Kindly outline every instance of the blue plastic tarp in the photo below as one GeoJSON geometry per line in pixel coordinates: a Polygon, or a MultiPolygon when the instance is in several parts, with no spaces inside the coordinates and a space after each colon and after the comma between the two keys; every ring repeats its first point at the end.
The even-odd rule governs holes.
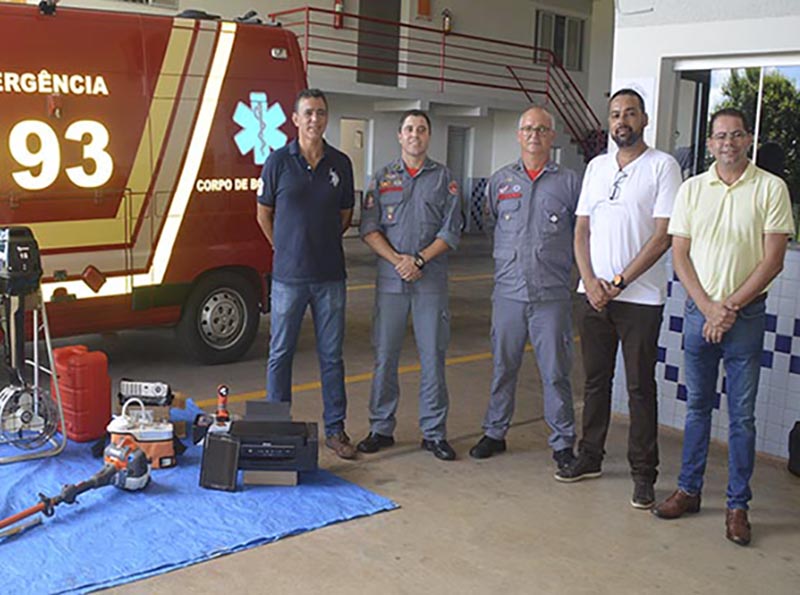
{"type": "MultiPolygon", "coordinates": [[[[325,471],[301,474],[297,487],[242,486],[234,493],[199,488],[200,447],[193,446],[181,457],[179,467],[153,471],[151,484],[142,492],[127,492],[111,486],[84,493],[74,505],[60,504],[53,517],[45,519],[43,524],[0,542],[0,593],[83,593],[133,581],[335,523],[396,508],[395,503],[325,471]]],[[[37,504],[40,492],[52,497],[59,493],[63,484],[84,481],[100,469],[103,461],[91,457],[89,445],[71,443],[58,457],[0,466],[0,519],[37,504]]],[[[5,445],[0,451],[0,457],[18,452],[5,445]]]]}

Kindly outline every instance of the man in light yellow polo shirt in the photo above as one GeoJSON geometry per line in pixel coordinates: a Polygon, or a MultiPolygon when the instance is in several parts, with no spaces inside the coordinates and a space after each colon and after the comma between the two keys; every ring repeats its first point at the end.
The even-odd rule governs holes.
{"type": "Polygon", "coordinates": [[[669,228],[672,237],[674,268],[689,297],[686,302],[684,324],[684,368],[687,391],[687,403],[681,472],[678,478],[678,489],[666,500],[652,510],[657,517],[672,519],[688,512],[698,512],[709,445],[711,422],[720,359],[724,362],[729,420],[729,477],[727,493],[726,537],[741,546],[750,543],[751,531],[747,516],[748,503],[752,496],[749,484],[755,461],[755,434],[754,413],[764,335],[766,291],[783,266],[787,242],[794,230],[788,189],[781,179],[753,165],[747,156],[752,140],[744,113],[728,107],[712,115],[707,145],[716,160],[709,170],[684,182],[679,190],[669,228]]]}

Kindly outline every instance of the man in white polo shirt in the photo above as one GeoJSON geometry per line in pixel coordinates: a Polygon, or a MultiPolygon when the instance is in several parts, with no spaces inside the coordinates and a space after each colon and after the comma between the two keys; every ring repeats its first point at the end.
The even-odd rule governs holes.
{"type": "Polygon", "coordinates": [[[600,476],[610,418],[612,385],[618,344],[622,344],[629,400],[630,421],[628,456],[634,487],[631,503],[635,508],[650,508],[653,504],[658,462],[657,433],[657,400],[655,374],[657,344],[666,292],[666,271],[661,258],[671,244],[667,229],[675,195],[681,182],[680,166],[670,155],[648,147],[643,140],[643,131],[648,122],[642,97],[633,89],[621,89],[612,95],[609,104],[609,131],[619,151],[596,157],[587,167],[576,213],[575,254],[581,280],[578,291],[587,295],[580,330],[585,379],[582,436],[577,460],[569,468],[556,472],[556,480],[572,482],[600,476]]]}
{"type": "Polygon", "coordinates": [[[657,517],[671,519],[700,509],[701,492],[708,453],[713,406],[715,402],[720,359],[724,363],[729,421],[729,475],[727,493],[726,538],[740,545],[747,545],[751,539],[751,530],[747,515],[748,503],[752,496],[749,484],[755,461],[755,402],[759,381],[765,323],[766,290],[782,268],[788,240],[794,231],[788,188],[781,179],[755,166],[749,161],[748,152],[752,139],[744,114],[737,109],[727,108],[712,114],[708,147],[716,160],[707,172],[689,179],[681,186],[669,230],[673,237],[673,258],[675,271],[688,294],[684,319],[684,370],[687,389],[686,417],[681,470],[676,491],[652,511],[657,517]]]}

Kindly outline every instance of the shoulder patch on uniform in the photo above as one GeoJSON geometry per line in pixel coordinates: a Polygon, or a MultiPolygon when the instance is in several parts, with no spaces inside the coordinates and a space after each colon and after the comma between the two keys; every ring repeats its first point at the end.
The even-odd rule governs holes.
{"type": "Polygon", "coordinates": [[[448,190],[449,194],[453,195],[457,195],[458,193],[458,183],[454,180],[450,182],[448,186],[448,190]]]}

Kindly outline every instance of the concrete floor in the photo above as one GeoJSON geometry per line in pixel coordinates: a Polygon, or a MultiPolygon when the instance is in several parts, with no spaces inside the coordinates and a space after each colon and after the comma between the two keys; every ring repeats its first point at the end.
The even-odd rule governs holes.
{"type": "MultiPolygon", "coordinates": [[[[542,410],[538,374],[532,357],[526,357],[518,392],[518,408],[507,454],[478,463],[466,455],[478,437],[490,383],[489,324],[492,261],[485,239],[471,236],[451,261],[452,337],[448,378],[451,401],[448,435],[460,458],[447,464],[420,450],[416,417],[417,361],[410,329],[404,349],[397,446],[350,463],[323,452],[319,464],[346,479],[395,500],[401,509],[340,524],[111,590],[121,594],[273,592],[278,593],[591,593],[797,593],[800,589],[800,480],[786,472],[784,462],[759,456],[755,474],[753,510],[754,541],[750,548],[737,547],[724,539],[725,447],[713,445],[701,514],[668,523],[630,506],[631,484],[625,459],[626,417],[613,420],[603,478],[570,485],[555,483],[542,410]]],[[[229,383],[233,395],[263,391],[268,325],[265,318],[256,345],[241,363],[200,369],[175,352],[168,329],[79,338],[110,355],[114,382],[123,377],[163,379],[198,400],[212,398],[217,383],[229,383]]],[[[372,353],[370,345],[373,262],[366,248],[355,239],[347,239],[350,294],[345,348],[349,403],[348,431],[356,442],[366,435],[372,353]]],[[[295,364],[295,419],[320,420],[321,414],[317,366],[310,323],[305,326],[295,364]]],[[[680,458],[680,432],[664,428],[661,433],[662,466],[657,495],[664,498],[673,488],[680,458]]],[[[575,395],[580,393],[582,374],[578,357],[573,376],[575,395]]]]}

